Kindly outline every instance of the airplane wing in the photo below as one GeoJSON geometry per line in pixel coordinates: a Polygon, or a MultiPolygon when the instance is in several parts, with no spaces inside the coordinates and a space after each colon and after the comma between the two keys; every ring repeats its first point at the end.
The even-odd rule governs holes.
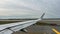
{"type": "Polygon", "coordinates": [[[8,34],[6,33],[11,34],[12,34],[12,33],[20,30],[32,25],[36,23],[37,21],[42,20],[42,19],[45,13],[44,12],[42,16],[40,16],[42,17],[36,20],[32,20],[23,22],[19,22],[15,23],[7,24],[0,25],[0,34],[8,34]]]}
{"type": "MultiPolygon", "coordinates": [[[[15,32],[27,27],[31,25],[36,23],[36,20],[30,20],[32,21],[21,22],[8,24],[0,25],[0,34],[6,34],[4,33],[8,34],[6,32],[8,31],[15,32]],[[5,30],[6,30],[6,31],[5,32],[5,30]]],[[[10,32],[8,33],[10,34],[10,32]]]]}

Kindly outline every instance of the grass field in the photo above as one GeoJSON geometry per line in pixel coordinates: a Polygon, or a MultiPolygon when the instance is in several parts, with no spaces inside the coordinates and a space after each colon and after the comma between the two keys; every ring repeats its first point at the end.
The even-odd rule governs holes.
{"type": "Polygon", "coordinates": [[[0,24],[6,24],[11,23],[20,22],[22,21],[0,21],[0,24]]]}
{"type": "MultiPolygon", "coordinates": [[[[21,21],[0,21],[0,24],[5,24],[12,23],[19,22],[23,22],[21,21]]],[[[38,22],[35,24],[40,25],[49,25],[49,24],[42,22],[38,22]]]]}
{"type": "Polygon", "coordinates": [[[39,21],[35,24],[40,25],[51,25],[47,23],[45,23],[40,21],[39,23],[39,21]]]}

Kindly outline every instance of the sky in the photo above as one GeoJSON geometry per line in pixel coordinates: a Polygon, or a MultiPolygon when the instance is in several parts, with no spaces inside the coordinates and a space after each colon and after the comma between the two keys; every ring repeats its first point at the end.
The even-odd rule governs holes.
{"type": "Polygon", "coordinates": [[[39,18],[44,12],[45,14],[44,18],[60,18],[60,0],[0,0],[0,19],[3,18],[1,19],[8,18],[39,18]]]}

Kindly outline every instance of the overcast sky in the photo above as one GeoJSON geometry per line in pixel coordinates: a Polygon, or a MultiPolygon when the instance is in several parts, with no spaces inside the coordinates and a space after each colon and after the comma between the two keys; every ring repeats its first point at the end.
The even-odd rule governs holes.
{"type": "Polygon", "coordinates": [[[60,0],[0,0],[0,18],[12,18],[10,17],[15,18],[38,18],[45,12],[46,13],[44,17],[45,18],[60,18],[60,0]]]}

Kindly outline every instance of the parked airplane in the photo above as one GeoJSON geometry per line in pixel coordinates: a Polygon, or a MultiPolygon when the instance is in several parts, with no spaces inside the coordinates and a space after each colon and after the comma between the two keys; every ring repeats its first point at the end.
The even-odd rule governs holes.
{"type": "Polygon", "coordinates": [[[37,21],[42,20],[42,19],[45,14],[44,12],[42,16],[40,16],[42,17],[36,20],[32,20],[23,22],[12,23],[8,24],[4,24],[0,25],[0,34],[12,34],[13,32],[20,31],[27,32],[27,30],[25,28],[32,25],[36,23],[37,21]]]}

